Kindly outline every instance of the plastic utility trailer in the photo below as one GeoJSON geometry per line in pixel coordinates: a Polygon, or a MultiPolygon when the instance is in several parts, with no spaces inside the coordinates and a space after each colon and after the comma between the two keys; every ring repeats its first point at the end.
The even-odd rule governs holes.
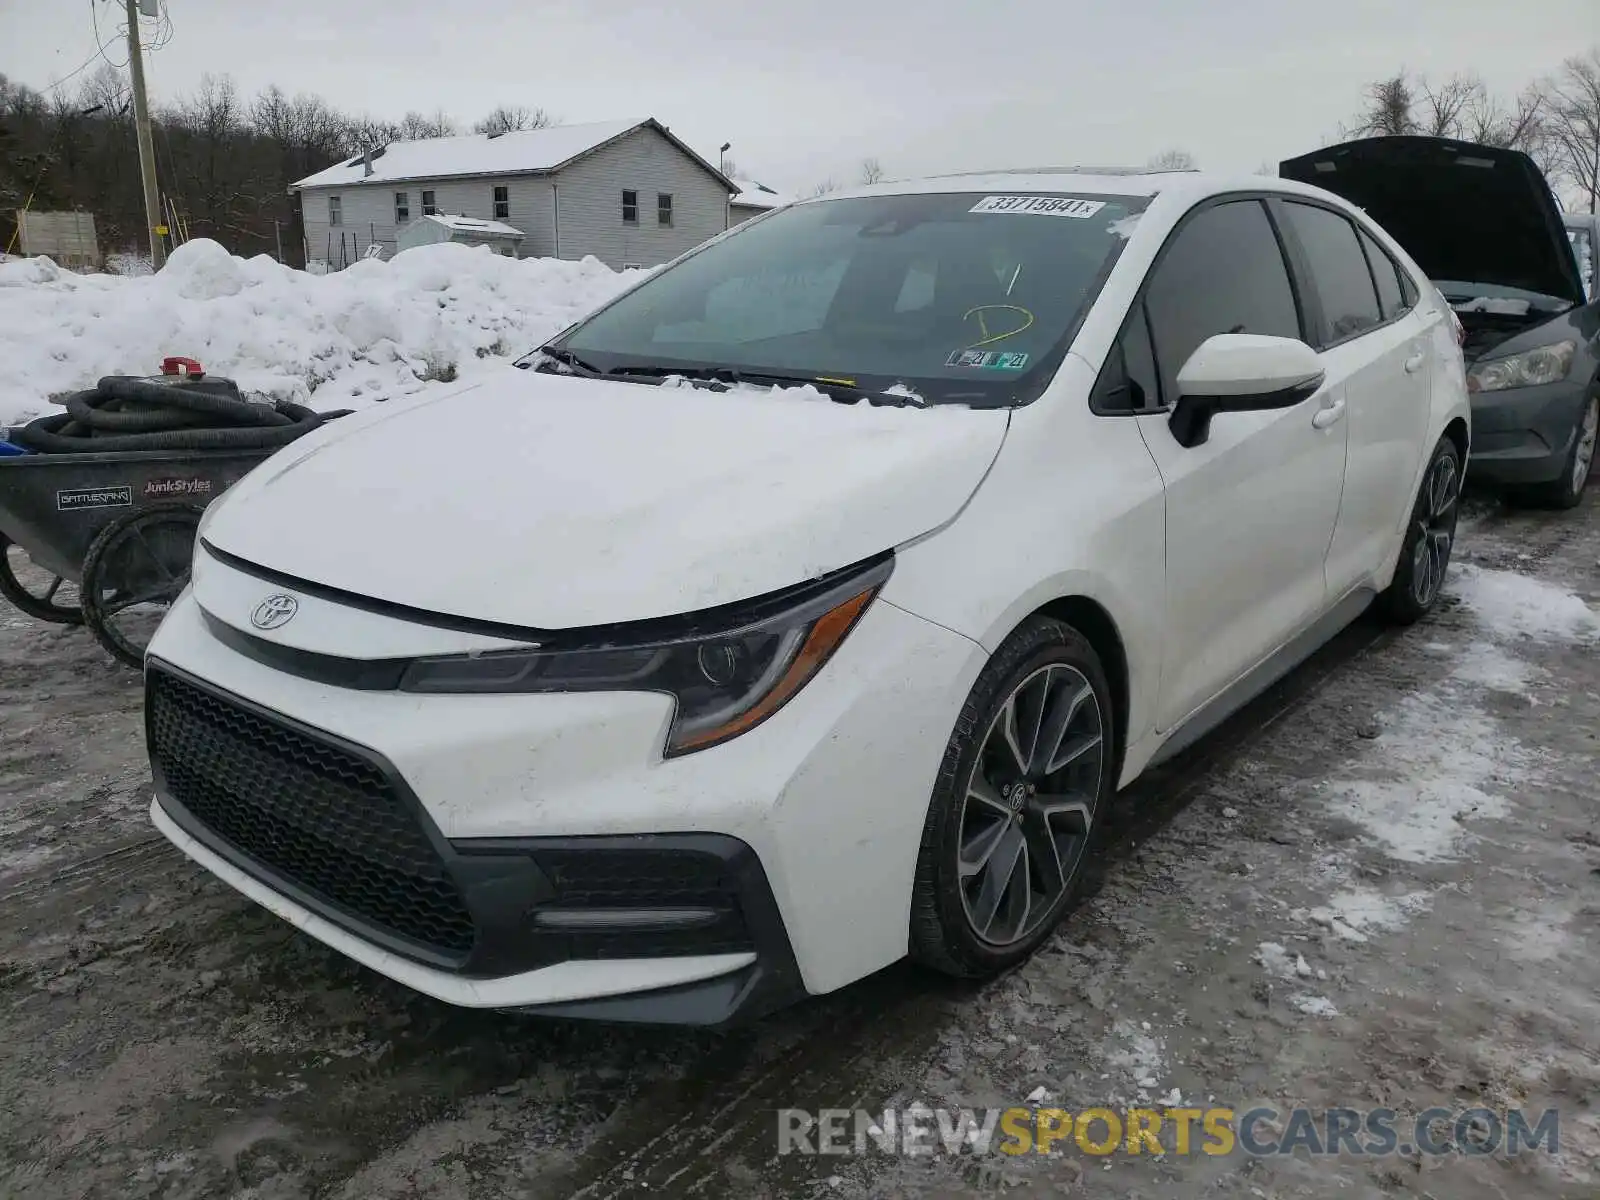
{"type": "Polygon", "coordinates": [[[24,613],[42,621],[87,625],[100,644],[121,662],[138,667],[161,616],[186,586],[198,523],[206,505],[283,446],[342,413],[323,414],[289,403],[264,404],[244,399],[233,381],[207,376],[194,360],[169,358],[157,378],[111,377],[63,402],[68,410],[0,433],[0,594],[24,613]]]}

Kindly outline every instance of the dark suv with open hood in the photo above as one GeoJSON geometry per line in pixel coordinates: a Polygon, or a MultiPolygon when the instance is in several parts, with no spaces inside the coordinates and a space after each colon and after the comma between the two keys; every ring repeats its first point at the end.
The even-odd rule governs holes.
{"type": "Polygon", "coordinates": [[[1473,423],[1470,470],[1475,479],[1507,486],[1537,502],[1568,508],[1579,502],[1593,462],[1600,419],[1600,302],[1588,299],[1559,207],[1539,167],[1522,152],[1433,137],[1393,136],[1355,140],[1281,162],[1280,175],[1324,188],[1362,207],[1408,251],[1454,308],[1463,327],[1473,423]]]}

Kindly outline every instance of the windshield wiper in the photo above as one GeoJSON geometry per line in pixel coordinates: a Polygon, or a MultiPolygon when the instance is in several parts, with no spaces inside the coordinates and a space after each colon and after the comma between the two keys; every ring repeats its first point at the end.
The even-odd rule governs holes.
{"type": "MultiPolygon", "coordinates": [[[[567,368],[571,373],[587,377],[603,377],[606,373],[569,350],[540,347],[537,353],[544,355],[546,359],[559,363],[567,368]]],[[[532,368],[539,371],[539,365],[532,368]]]]}
{"type": "Polygon", "coordinates": [[[698,367],[673,367],[650,365],[632,365],[613,368],[611,374],[664,378],[676,376],[692,381],[734,386],[740,384],[783,386],[812,386],[839,403],[855,403],[863,399],[874,405],[922,407],[926,403],[915,395],[862,388],[852,383],[802,374],[714,366],[698,367]]]}

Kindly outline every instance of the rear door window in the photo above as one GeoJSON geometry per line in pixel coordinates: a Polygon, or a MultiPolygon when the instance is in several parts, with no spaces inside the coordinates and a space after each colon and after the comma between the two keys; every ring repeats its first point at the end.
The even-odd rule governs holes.
{"type": "Polygon", "coordinates": [[[1184,224],[1158,261],[1147,288],[1146,305],[1163,401],[1173,403],[1178,395],[1176,377],[1187,359],[1207,338],[1221,333],[1247,333],[1299,338],[1302,331],[1295,297],[1277,237],[1261,203],[1252,199],[1225,202],[1201,211],[1184,224]]]}
{"type": "Polygon", "coordinates": [[[1318,348],[1336,344],[1370,330],[1383,322],[1376,288],[1353,224],[1343,216],[1328,209],[1286,200],[1282,209],[1305,254],[1312,282],[1321,303],[1324,323],[1318,348]]]}
{"type": "Polygon", "coordinates": [[[1405,300],[1400,282],[1401,268],[1381,245],[1363,230],[1358,230],[1377,288],[1382,319],[1386,321],[1397,319],[1411,307],[1405,300]]]}

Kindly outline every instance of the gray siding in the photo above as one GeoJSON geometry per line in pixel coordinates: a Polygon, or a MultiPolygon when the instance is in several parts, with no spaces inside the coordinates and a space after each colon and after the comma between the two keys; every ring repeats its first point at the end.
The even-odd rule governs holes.
{"type": "Polygon", "coordinates": [[[361,184],[303,189],[303,210],[308,259],[329,259],[337,264],[339,233],[345,233],[347,259],[354,261],[374,239],[383,245],[386,258],[396,251],[394,193],[407,192],[410,220],[422,216],[422,191],[433,190],[438,212],[494,220],[493,190],[496,185],[509,187],[510,215],[506,222],[524,233],[520,256],[578,259],[591,254],[615,269],[630,264],[655,267],[721,233],[729,225],[728,194],[715,178],[652,128],[636,131],[554,174],[361,184]],[[639,223],[624,226],[620,201],[625,188],[639,192],[639,223]],[[657,194],[673,195],[673,225],[658,225],[657,194]],[[344,223],[330,231],[328,197],[340,196],[344,223]],[[557,205],[559,209],[559,246],[557,242],[557,205]]]}
{"type": "Polygon", "coordinates": [[[722,184],[653,129],[641,129],[562,170],[555,177],[559,190],[559,251],[561,258],[574,259],[591,254],[615,269],[627,264],[658,266],[726,229],[728,195],[722,184]],[[639,223],[625,226],[622,220],[622,192],[627,188],[639,193],[639,223]],[[657,223],[657,194],[673,195],[673,225],[664,228],[657,223]]]}
{"type": "MultiPolygon", "coordinates": [[[[303,208],[309,259],[326,259],[329,245],[328,196],[337,195],[342,199],[343,225],[347,246],[353,233],[356,237],[356,258],[373,239],[383,244],[386,258],[396,253],[395,192],[407,192],[411,221],[422,216],[422,191],[433,190],[439,213],[494,220],[493,187],[502,185],[509,189],[510,215],[506,222],[526,234],[519,251],[522,257],[547,256],[554,254],[551,187],[549,176],[515,176],[498,178],[435,180],[304,189],[303,208]]],[[[333,228],[331,242],[337,263],[339,228],[333,228]]]]}

